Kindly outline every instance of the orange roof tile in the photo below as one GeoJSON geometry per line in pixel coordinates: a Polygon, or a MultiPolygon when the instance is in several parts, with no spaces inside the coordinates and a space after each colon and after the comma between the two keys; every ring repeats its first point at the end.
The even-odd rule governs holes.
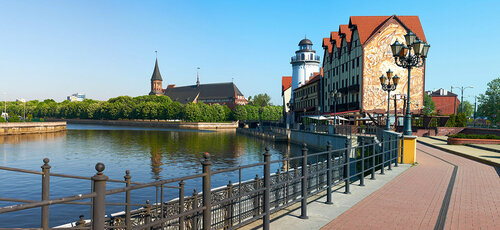
{"type": "Polygon", "coordinates": [[[426,42],[426,38],[419,20],[418,16],[398,16],[395,15],[391,16],[351,16],[350,18],[349,27],[356,26],[359,34],[361,44],[364,44],[384,23],[390,19],[393,18],[399,21],[406,27],[411,30],[422,40],[426,42]]]}
{"type": "Polygon", "coordinates": [[[348,43],[352,42],[351,41],[352,36],[351,35],[352,33],[349,27],[349,25],[340,25],[339,28],[339,34],[345,34],[345,38],[348,43]]]}
{"type": "Polygon", "coordinates": [[[336,32],[331,32],[330,39],[330,41],[333,41],[331,42],[335,41],[336,43],[337,48],[340,48],[340,40],[339,33],[335,31],[336,32]]]}
{"type": "Polygon", "coordinates": [[[322,46],[325,48],[328,48],[328,53],[331,54],[332,52],[333,47],[332,43],[331,43],[329,38],[323,38],[323,42],[322,46]]]}
{"type": "Polygon", "coordinates": [[[290,76],[282,76],[282,92],[286,90],[291,87],[292,79],[292,77],[290,76]]]}

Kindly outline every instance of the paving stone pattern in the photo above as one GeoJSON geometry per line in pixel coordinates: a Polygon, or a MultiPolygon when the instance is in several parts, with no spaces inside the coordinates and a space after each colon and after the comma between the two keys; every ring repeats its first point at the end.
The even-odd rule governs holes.
{"type": "Polygon", "coordinates": [[[457,174],[449,202],[449,209],[440,217],[445,219],[444,229],[500,229],[500,176],[494,167],[432,148],[418,143],[417,148],[417,160],[419,164],[411,168],[354,206],[327,225],[322,229],[435,229],[436,224],[446,191],[455,165],[458,166],[457,174]]]}

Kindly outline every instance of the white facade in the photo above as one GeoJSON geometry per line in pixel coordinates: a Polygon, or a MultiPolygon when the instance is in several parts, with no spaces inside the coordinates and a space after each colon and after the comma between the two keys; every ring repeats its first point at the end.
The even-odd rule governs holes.
{"type": "Polygon", "coordinates": [[[320,72],[320,60],[319,56],[315,54],[315,50],[312,50],[312,42],[307,39],[302,39],[299,44],[299,49],[296,53],[291,59],[292,69],[292,75],[291,94],[293,99],[293,91],[297,88],[306,83],[307,80],[312,76],[314,72],[320,72]]]}

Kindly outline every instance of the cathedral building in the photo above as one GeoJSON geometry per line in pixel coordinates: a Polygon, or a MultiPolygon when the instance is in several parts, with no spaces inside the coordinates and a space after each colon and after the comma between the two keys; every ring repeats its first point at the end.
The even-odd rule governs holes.
{"type": "Polygon", "coordinates": [[[151,79],[151,90],[149,95],[166,95],[173,101],[181,102],[182,104],[202,102],[206,104],[217,104],[226,105],[232,109],[238,105],[245,105],[249,102],[247,100],[238,88],[233,82],[204,84],[200,84],[199,77],[198,75],[196,85],[180,86],[178,87],[174,84],[168,85],[166,89],[162,89],[162,76],[161,76],[158,64],[158,60],[156,60],[155,65],[151,79]]]}
{"type": "MultiPolygon", "coordinates": [[[[337,101],[337,112],[358,116],[363,113],[378,114],[384,114],[387,110],[387,92],[383,91],[378,78],[390,69],[400,77],[399,83],[392,95],[399,94],[405,94],[408,86],[408,75],[407,70],[397,66],[393,58],[390,45],[396,41],[405,42],[404,35],[411,30],[421,41],[426,42],[426,38],[420,22],[418,16],[351,16],[348,24],[340,25],[337,31],[331,32],[328,37],[323,39],[323,45],[324,50],[323,65],[324,76],[322,97],[324,113],[332,114],[335,97],[331,99],[330,94],[336,91],[341,93],[341,97],[337,101]]],[[[412,69],[411,76],[411,111],[416,114],[422,109],[425,83],[425,64],[421,67],[412,69]]],[[[402,111],[404,103],[402,99],[396,102],[397,111],[402,111]]],[[[394,111],[394,104],[391,102],[391,111],[394,111]]]]}

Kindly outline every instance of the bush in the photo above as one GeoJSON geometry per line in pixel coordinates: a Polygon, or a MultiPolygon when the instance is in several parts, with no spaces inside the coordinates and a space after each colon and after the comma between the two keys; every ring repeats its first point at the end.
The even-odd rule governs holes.
{"type": "Polygon", "coordinates": [[[9,115],[8,121],[11,122],[20,122],[20,119],[18,115],[16,114],[11,114],[13,115],[9,115]]]}
{"type": "Polygon", "coordinates": [[[449,135],[450,138],[455,138],[472,139],[500,139],[500,136],[495,135],[491,134],[482,135],[480,134],[469,134],[457,133],[459,134],[449,135]]]}
{"type": "Polygon", "coordinates": [[[0,122],[6,122],[5,118],[4,117],[0,117],[0,122]]]}

